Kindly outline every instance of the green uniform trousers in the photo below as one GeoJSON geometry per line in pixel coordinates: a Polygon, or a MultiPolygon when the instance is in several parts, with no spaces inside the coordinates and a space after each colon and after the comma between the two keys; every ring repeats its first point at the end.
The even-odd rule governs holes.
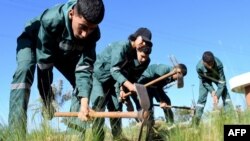
{"type": "MultiPolygon", "coordinates": [[[[114,88],[115,81],[113,80],[109,80],[104,83],[99,82],[94,76],[93,82],[93,86],[91,94],[91,102],[92,100],[93,109],[96,111],[105,111],[106,105],[109,112],[110,111],[121,111],[121,105],[119,102],[115,92],[115,86],[114,88]]],[[[105,136],[104,129],[105,118],[96,118],[94,121],[92,129],[93,136],[93,140],[96,141],[103,141],[105,136]]],[[[113,118],[115,119],[110,119],[111,129],[111,131],[114,139],[115,138],[122,134],[122,123],[121,118],[113,118]]]]}
{"type": "MultiPolygon", "coordinates": [[[[209,93],[208,89],[206,89],[202,83],[200,83],[199,90],[199,96],[194,117],[193,122],[194,125],[199,125],[199,123],[201,119],[206,103],[208,94],[209,93]]],[[[225,110],[225,112],[230,112],[232,110],[233,106],[230,96],[226,87],[224,87],[223,91],[222,89],[222,94],[221,96],[223,104],[223,106],[225,110]]],[[[220,98],[219,96],[218,98],[220,98]]]]}
{"type": "MultiPolygon", "coordinates": [[[[11,86],[10,98],[9,109],[9,124],[10,128],[14,131],[14,129],[19,132],[26,133],[27,117],[27,113],[28,105],[30,94],[30,90],[33,83],[36,64],[36,55],[35,50],[29,46],[34,46],[29,41],[29,39],[22,38],[18,39],[17,56],[17,61],[18,65],[14,75],[13,80],[11,86]]],[[[49,104],[54,97],[54,94],[52,93],[51,84],[53,80],[52,68],[50,71],[46,71],[40,70],[37,66],[38,82],[38,86],[39,92],[45,106],[49,104]]],[[[67,57],[61,56],[56,56],[57,60],[55,60],[54,65],[64,76],[71,84],[74,89],[75,87],[75,68],[79,58],[75,57],[74,59],[67,59],[67,57]]],[[[72,108],[72,110],[76,110],[76,108],[72,108]]]]}

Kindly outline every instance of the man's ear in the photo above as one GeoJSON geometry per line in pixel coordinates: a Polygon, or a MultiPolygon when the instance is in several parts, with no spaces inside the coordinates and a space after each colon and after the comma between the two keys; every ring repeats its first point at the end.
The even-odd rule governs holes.
{"type": "Polygon", "coordinates": [[[71,21],[74,14],[74,10],[72,8],[69,12],[69,18],[71,21]]]}

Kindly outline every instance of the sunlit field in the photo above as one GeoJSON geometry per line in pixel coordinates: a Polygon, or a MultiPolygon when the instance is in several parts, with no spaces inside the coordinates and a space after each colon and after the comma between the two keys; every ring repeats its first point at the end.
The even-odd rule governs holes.
{"type": "MultiPolygon", "coordinates": [[[[224,125],[231,124],[250,124],[250,112],[246,110],[247,111],[242,111],[238,110],[231,113],[226,113],[222,110],[217,110],[204,113],[203,118],[199,127],[192,127],[190,122],[180,120],[176,122],[174,127],[170,129],[168,125],[165,121],[161,119],[157,119],[152,131],[158,136],[158,140],[175,141],[222,141],[224,134],[224,125]]],[[[8,125],[5,123],[0,123],[0,140],[3,141],[7,140],[20,141],[24,140],[31,141],[91,141],[93,136],[91,132],[91,123],[85,134],[81,134],[81,133],[74,130],[68,130],[62,131],[56,127],[52,127],[49,120],[43,120],[41,124],[31,131],[25,136],[20,134],[14,134],[8,129],[8,125]]],[[[123,128],[123,133],[125,137],[132,141],[137,141],[139,136],[139,131],[142,124],[132,121],[127,126],[123,128]]],[[[105,127],[105,141],[112,141],[112,136],[110,132],[110,128],[105,127]]],[[[144,125],[143,131],[141,136],[141,140],[145,140],[146,127],[144,125]]],[[[175,114],[179,114],[181,112],[175,112],[175,114]]]]}

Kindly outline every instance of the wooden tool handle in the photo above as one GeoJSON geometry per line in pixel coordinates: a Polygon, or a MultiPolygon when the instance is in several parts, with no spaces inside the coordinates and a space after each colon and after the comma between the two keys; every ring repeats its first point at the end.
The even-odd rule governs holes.
{"type": "Polygon", "coordinates": [[[198,74],[203,77],[213,81],[221,84],[225,84],[227,82],[220,80],[218,80],[212,77],[205,75],[201,73],[198,74]]]}
{"type": "Polygon", "coordinates": [[[164,75],[162,75],[162,76],[155,79],[145,84],[144,86],[147,87],[156,83],[169,77],[177,73],[175,69],[174,70],[164,75]]]}
{"type": "MultiPolygon", "coordinates": [[[[105,117],[112,118],[141,118],[142,116],[140,112],[100,112],[90,111],[89,114],[90,117],[100,117],[107,118],[105,117]]],[[[78,112],[57,112],[53,115],[56,117],[76,117],[78,116],[78,112]]]]}
{"type": "Polygon", "coordinates": [[[54,115],[54,117],[77,117],[78,116],[78,112],[55,112],[54,115]]]}
{"type": "MultiPolygon", "coordinates": [[[[185,106],[170,106],[168,105],[165,107],[162,108],[172,108],[183,109],[192,110],[196,110],[194,108],[185,106]]],[[[153,104],[153,106],[161,106],[158,104],[153,104]]]]}
{"type": "MultiPolygon", "coordinates": [[[[149,82],[143,85],[146,87],[147,87],[156,83],[160,81],[173,75],[177,73],[175,69],[174,70],[164,75],[149,82]]],[[[129,92],[125,94],[122,96],[126,97],[132,94],[133,93],[129,92]]]]}

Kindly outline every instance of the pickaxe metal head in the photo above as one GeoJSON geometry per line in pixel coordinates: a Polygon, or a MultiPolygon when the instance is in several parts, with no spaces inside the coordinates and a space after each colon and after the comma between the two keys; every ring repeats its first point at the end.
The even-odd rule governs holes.
{"type": "Polygon", "coordinates": [[[176,73],[177,77],[177,88],[183,88],[184,87],[183,74],[181,69],[179,68],[175,68],[176,73]]]}
{"type": "Polygon", "coordinates": [[[184,86],[183,75],[178,73],[177,76],[178,74],[177,79],[177,88],[183,88],[184,86]]]}
{"type": "Polygon", "coordinates": [[[144,111],[148,111],[150,107],[150,102],[147,90],[145,86],[141,84],[136,83],[134,84],[135,88],[139,101],[141,107],[144,111]]]}

